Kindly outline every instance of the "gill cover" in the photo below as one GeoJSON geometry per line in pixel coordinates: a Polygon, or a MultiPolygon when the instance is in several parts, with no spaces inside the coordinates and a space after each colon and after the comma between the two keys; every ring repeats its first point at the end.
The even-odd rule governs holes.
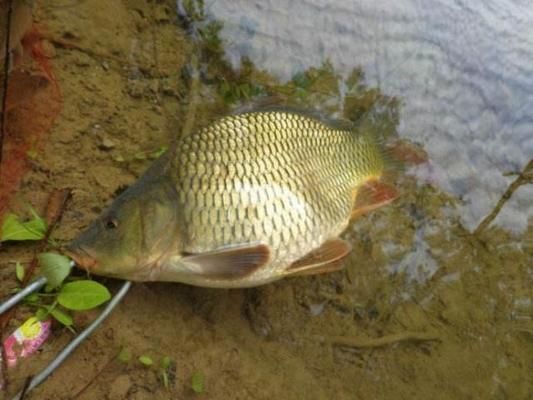
{"type": "Polygon", "coordinates": [[[145,176],[118,197],[107,210],[71,243],[67,248],[67,253],[82,267],[94,274],[134,280],[136,275],[142,275],[147,272],[142,270],[148,268],[154,263],[175,244],[176,204],[176,192],[174,186],[166,176],[149,176],[145,176]]]}

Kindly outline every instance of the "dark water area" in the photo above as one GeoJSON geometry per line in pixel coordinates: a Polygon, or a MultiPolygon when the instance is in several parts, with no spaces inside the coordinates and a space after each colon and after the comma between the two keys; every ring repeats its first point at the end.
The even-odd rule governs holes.
{"type": "MultiPolygon", "coordinates": [[[[33,2],[33,21],[43,33],[43,50],[54,79],[42,78],[42,59],[27,59],[9,78],[33,87],[37,94],[10,111],[9,127],[15,134],[14,148],[28,135],[27,161],[7,209],[29,217],[28,204],[43,214],[49,193],[55,188],[72,187],[72,198],[52,236],[53,244],[65,245],[99,215],[125,187],[132,184],[179,135],[242,108],[264,105],[305,109],[331,119],[351,120],[351,125],[398,144],[421,157],[390,176],[401,196],[392,203],[354,221],[342,236],[353,248],[342,272],[287,279],[252,289],[216,290],[171,283],[136,283],[111,317],[45,382],[28,399],[293,399],[531,399],[533,395],[533,169],[533,6],[527,1],[354,0],[256,1],[97,0],[73,2],[51,0],[33,2]],[[203,379],[203,393],[197,395],[193,379],[203,379]],[[138,361],[141,356],[150,356],[154,363],[150,368],[138,361]],[[171,360],[170,368],[162,367],[165,357],[171,360]]],[[[7,399],[55,356],[74,336],[58,323],[41,351],[6,372],[8,387],[0,396],[7,399]]],[[[36,247],[25,243],[0,243],[0,296],[5,299],[18,285],[15,273],[16,262],[28,267],[36,247]]],[[[35,311],[34,307],[19,307],[3,333],[12,332],[35,311]]],[[[72,313],[77,329],[88,325],[98,311],[72,313]]],[[[121,282],[93,276],[115,293],[121,282]]],[[[29,10],[26,0],[13,1],[29,10]]],[[[21,25],[19,37],[30,27],[21,25]]]]}

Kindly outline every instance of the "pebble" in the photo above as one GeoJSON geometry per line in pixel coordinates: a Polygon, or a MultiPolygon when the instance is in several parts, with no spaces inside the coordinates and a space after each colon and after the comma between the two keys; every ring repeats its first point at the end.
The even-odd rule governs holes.
{"type": "Polygon", "coordinates": [[[104,137],[101,143],[100,147],[105,150],[109,150],[114,148],[116,145],[116,143],[111,139],[107,137],[104,137]]]}

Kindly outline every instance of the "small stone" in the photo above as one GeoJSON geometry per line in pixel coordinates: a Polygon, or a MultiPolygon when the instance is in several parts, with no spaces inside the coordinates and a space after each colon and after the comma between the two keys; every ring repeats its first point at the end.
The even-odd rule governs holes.
{"type": "Polygon", "coordinates": [[[111,139],[107,137],[104,137],[101,143],[100,148],[104,150],[109,150],[113,149],[116,145],[116,143],[111,139]]]}
{"type": "Polygon", "coordinates": [[[325,301],[321,303],[310,304],[309,307],[309,309],[311,316],[316,317],[314,316],[319,316],[324,310],[325,306],[327,302],[325,301]]]}

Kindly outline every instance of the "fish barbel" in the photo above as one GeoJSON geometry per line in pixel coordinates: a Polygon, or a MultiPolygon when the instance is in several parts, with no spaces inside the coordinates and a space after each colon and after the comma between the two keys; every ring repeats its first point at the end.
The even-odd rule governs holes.
{"type": "Polygon", "coordinates": [[[139,281],[172,281],[207,287],[245,287],[256,286],[288,276],[312,274],[338,270],[351,249],[350,244],[339,237],[354,216],[392,201],[397,192],[378,182],[386,168],[386,159],[379,143],[370,135],[330,126],[313,117],[286,111],[247,112],[225,117],[189,135],[180,138],[175,146],[158,159],[136,183],[114,200],[109,209],[67,247],[67,253],[82,267],[95,274],[139,281]]]}

